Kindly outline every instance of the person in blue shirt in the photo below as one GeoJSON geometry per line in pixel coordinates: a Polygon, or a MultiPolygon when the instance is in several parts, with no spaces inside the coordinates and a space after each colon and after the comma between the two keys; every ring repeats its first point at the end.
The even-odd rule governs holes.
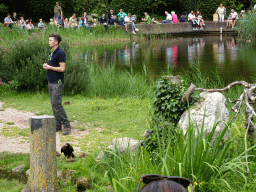
{"type": "Polygon", "coordinates": [[[79,23],[78,28],[80,28],[84,25],[81,24],[83,23],[81,19],[81,17],[79,17],[79,23]]]}
{"type": "Polygon", "coordinates": [[[109,24],[112,25],[116,25],[116,16],[115,15],[109,20],[109,24]]]}
{"type": "Polygon", "coordinates": [[[7,26],[12,27],[12,26],[14,23],[12,19],[11,20],[11,15],[8,13],[6,18],[4,20],[4,25],[7,26]]]}
{"type": "Polygon", "coordinates": [[[38,27],[39,29],[43,29],[44,28],[44,24],[42,19],[39,19],[38,27]]]}
{"type": "Polygon", "coordinates": [[[114,16],[113,10],[109,10],[111,11],[108,13],[108,20],[110,23],[110,21],[114,16]]]}
{"type": "Polygon", "coordinates": [[[50,34],[49,37],[49,46],[53,49],[49,52],[48,63],[43,63],[43,67],[46,71],[47,69],[48,83],[48,87],[51,100],[52,108],[55,117],[55,121],[56,131],[62,131],[64,136],[71,132],[71,126],[64,109],[62,105],[62,91],[64,87],[64,72],[66,68],[66,63],[65,54],[63,50],[59,47],[59,44],[62,40],[60,35],[58,34],[50,34]],[[62,126],[63,126],[63,130],[62,130],[62,126]]]}
{"type": "Polygon", "coordinates": [[[119,10],[121,11],[117,14],[118,20],[118,22],[121,18],[121,17],[125,18],[127,15],[125,12],[124,13],[122,9],[119,10]]]}
{"type": "Polygon", "coordinates": [[[124,25],[124,17],[121,17],[119,21],[119,25],[124,25]]]}

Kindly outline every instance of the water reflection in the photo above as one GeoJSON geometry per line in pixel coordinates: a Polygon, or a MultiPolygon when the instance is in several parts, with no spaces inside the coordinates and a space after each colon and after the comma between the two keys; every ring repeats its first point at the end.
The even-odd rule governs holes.
{"type": "Polygon", "coordinates": [[[219,67],[223,66],[223,65],[225,61],[225,46],[224,42],[220,42],[218,43],[213,43],[213,50],[214,60],[217,61],[217,62],[219,66],[219,67]]]}
{"type": "Polygon", "coordinates": [[[171,47],[167,47],[166,50],[166,59],[167,63],[171,69],[173,67],[176,68],[177,68],[178,64],[178,45],[172,45],[171,47]]]}
{"type": "Polygon", "coordinates": [[[192,40],[192,41],[190,45],[188,45],[188,61],[189,65],[191,65],[195,63],[197,61],[201,62],[200,61],[204,51],[205,42],[203,38],[195,38],[193,39],[192,40]]]}
{"type": "Polygon", "coordinates": [[[230,38],[232,39],[226,41],[227,49],[230,55],[230,57],[231,61],[235,62],[237,59],[237,49],[238,49],[234,38],[230,38]]]}
{"type": "Polygon", "coordinates": [[[179,74],[190,69],[192,65],[196,64],[196,63],[200,65],[200,70],[205,73],[218,72],[223,79],[227,82],[237,80],[238,77],[243,76],[250,82],[252,76],[247,74],[256,74],[256,65],[252,66],[248,59],[244,55],[244,49],[250,49],[255,56],[255,47],[246,47],[242,44],[237,42],[235,37],[229,36],[220,36],[188,37],[184,38],[162,39],[158,39],[149,41],[135,42],[126,44],[116,45],[89,46],[81,49],[81,57],[87,62],[92,62],[99,65],[108,65],[113,64],[118,68],[127,70],[127,67],[133,67],[134,72],[141,72],[144,64],[147,68],[149,73],[153,76],[158,76],[162,74],[162,72],[168,68],[172,68],[175,74],[179,74]]]}
{"type": "MultiPolygon", "coordinates": [[[[137,56],[137,53],[139,49],[139,44],[135,42],[133,42],[131,46],[127,45],[126,45],[124,49],[119,49],[118,52],[118,56],[119,64],[121,65],[125,65],[129,66],[131,65],[135,65],[135,61],[137,56]]],[[[110,54],[110,57],[115,58],[115,55],[110,54]]],[[[114,62],[116,60],[114,59],[111,61],[114,62]]]]}

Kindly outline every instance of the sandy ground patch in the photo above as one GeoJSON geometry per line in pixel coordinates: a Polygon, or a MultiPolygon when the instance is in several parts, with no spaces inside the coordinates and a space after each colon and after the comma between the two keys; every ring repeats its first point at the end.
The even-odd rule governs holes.
{"type": "MultiPolygon", "coordinates": [[[[8,151],[14,153],[30,153],[30,144],[28,140],[24,139],[24,137],[18,135],[14,137],[5,137],[5,136],[1,134],[2,129],[5,127],[17,127],[20,129],[24,129],[29,127],[29,119],[30,117],[35,115],[35,113],[29,112],[25,112],[18,110],[10,108],[5,108],[4,111],[0,111],[0,148],[0,152],[8,151]],[[7,122],[11,122],[15,123],[13,125],[7,124],[6,125],[7,122]]],[[[90,133],[89,131],[80,131],[77,129],[72,129],[70,136],[75,139],[79,138],[84,137],[90,133]]],[[[61,147],[66,143],[61,143],[61,141],[60,137],[64,137],[61,132],[57,132],[56,135],[56,149],[59,153],[61,149],[61,147]]],[[[79,143],[76,141],[72,139],[71,146],[73,142],[76,146],[73,146],[75,151],[75,153],[80,152],[80,147],[78,147],[79,143]]],[[[77,125],[78,123],[79,122],[75,121],[70,123],[72,127],[77,125]]],[[[0,109],[4,103],[0,101],[0,109]]]]}

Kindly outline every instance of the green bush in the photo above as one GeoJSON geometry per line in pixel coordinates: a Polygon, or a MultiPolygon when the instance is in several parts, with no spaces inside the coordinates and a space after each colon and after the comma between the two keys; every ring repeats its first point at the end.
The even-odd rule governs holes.
{"type": "Polygon", "coordinates": [[[0,76],[4,82],[11,81],[13,86],[18,90],[25,90],[29,89],[34,91],[35,90],[41,90],[45,88],[47,83],[46,72],[42,67],[42,63],[47,62],[47,57],[49,49],[48,44],[44,43],[41,39],[34,34],[35,37],[31,37],[25,41],[17,41],[15,44],[4,46],[3,50],[4,54],[2,56],[2,62],[1,67],[0,76]]]}
{"type": "Polygon", "coordinates": [[[65,80],[64,95],[73,95],[81,93],[87,94],[89,92],[90,84],[90,80],[88,67],[86,66],[84,61],[81,59],[73,59],[68,61],[67,61],[66,65],[65,80]]]}
{"type": "Polygon", "coordinates": [[[164,121],[170,122],[176,124],[177,124],[180,118],[180,116],[185,110],[185,105],[181,100],[182,97],[186,89],[183,85],[179,85],[175,83],[173,83],[169,80],[166,78],[161,78],[157,83],[155,94],[155,98],[153,104],[154,116],[152,116],[156,119],[163,118],[164,121]]]}
{"type": "MultiPolygon", "coordinates": [[[[27,40],[21,41],[17,41],[15,44],[11,45],[4,46],[0,55],[1,66],[0,77],[3,82],[10,82],[11,88],[15,88],[19,91],[23,91],[27,90],[34,91],[42,91],[47,90],[47,85],[48,83],[46,70],[43,69],[42,65],[48,61],[48,56],[50,48],[47,41],[43,40],[41,34],[37,33],[33,33],[33,37],[31,37],[27,40]]],[[[71,95],[81,93],[84,91],[88,91],[89,80],[88,79],[89,76],[87,67],[79,60],[73,60],[69,52],[69,46],[66,42],[61,42],[60,47],[65,51],[66,57],[67,69],[65,73],[65,87],[64,94],[71,95]]]]}
{"type": "MultiPolygon", "coordinates": [[[[149,151],[153,151],[161,145],[166,146],[166,144],[178,137],[176,129],[176,126],[182,114],[186,109],[186,105],[182,101],[182,97],[187,89],[184,84],[183,78],[181,81],[181,85],[172,82],[164,77],[157,81],[155,92],[155,98],[153,102],[153,112],[152,121],[150,126],[152,130],[152,134],[145,140],[145,148],[149,151]],[[161,139],[161,143],[157,142],[161,139]]],[[[191,101],[195,101],[195,97],[191,97],[191,101]]]]}

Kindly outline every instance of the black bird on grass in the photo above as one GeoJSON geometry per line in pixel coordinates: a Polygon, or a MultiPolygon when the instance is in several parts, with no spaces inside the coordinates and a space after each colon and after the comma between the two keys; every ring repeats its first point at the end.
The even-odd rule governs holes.
{"type": "Polygon", "coordinates": [[[73,159],[75,157],[73,153],[74,150],[72,146],[68,143],[66,143],[63,147],[62,145],[61,152],[62,154],[63,152],[66,157],[66,159],[68,159],[72,157],[73,159]]]}

